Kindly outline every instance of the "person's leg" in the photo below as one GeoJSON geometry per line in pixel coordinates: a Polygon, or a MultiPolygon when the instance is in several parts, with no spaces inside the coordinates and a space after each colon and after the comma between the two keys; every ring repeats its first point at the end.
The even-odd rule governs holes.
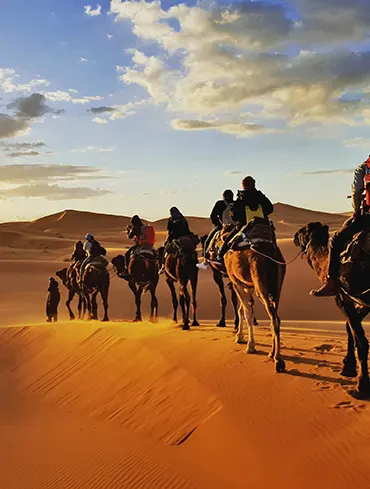
{"type": "Polygon", "coordinates": [[[225,240],[219,252],[217,257],[219,262],[223,263],[223,258],[229,249],[229,244],[232,239],[233,238],[234,238],[239,231],[236,227],[234,230],[230,232],[230,234],[226,236],[225,240]]]}
{"type": "Polygon", "coordinates": [[[345,247],[351,240],[354,235],[362,230],[366,225],[366,221],[365,216],[357,216],[359,217],[349,219],[343,224],[342,228],[335,233],[329,241],[329,261],[327,278],[323,286],[316,290],[312,290],[309,294],[319,297],[336,296],[338,289],[338,282],[340,267],[340,257],[345,247]]]}

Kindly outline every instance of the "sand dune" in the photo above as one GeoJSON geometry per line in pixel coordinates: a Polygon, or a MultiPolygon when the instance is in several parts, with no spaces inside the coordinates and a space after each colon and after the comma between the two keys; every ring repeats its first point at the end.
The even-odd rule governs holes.
{"type": "Polygon", "coordinates": [[[241,345],[233,344],[231,330],[218,330],[209,324],[185,334],[164,322],[160,325],[115,323],[103,328],[89,323],[59,324],[57,328],[36,325],[0,329],[1,394],[0,413],[2,432],[0,447],[0,486],[10,488],[30,487],[61,488],[197,488],[292,487],[310,488],[318,483],[323,487],[346,489],[354,486],[367,487],[370,449],[368,443],[370,432],[368,405],[347,397],[346,391],[353,383],[337,378],[346,338],[331,324],[332,331],[319,336],[304,330],[291,330],[284,333],[284,350],[289,366],[287,375],[274,375],[272,364],[266,360],[271,335],[266,327],[259,327],[257,337],[260,354],[247,357],[241,345]],[[330,352],[322,353],[316,348],[323,344],[330,345],[330,352]]]}
{"type": "MultiPolygon", "coordinates": [[[[158,290],[160,322],[156,324],[126,322],[134,317],[134,300],[125,282],[116,277],[112,278],[109,303],[111,323],[69,322],[65,306],[66,292],[61,285],[60,323],[50,326],[43,322],[48,278],[59,268],[65,267],[74,242],[87,228],[97,233],[111,258],[129,244],[124,233],[128,218],[67,211],[29,223],[8,223],[0,225],[0,488],[105,489],[234,489],[275,487],[279,489],[323,487],[339,489],[368,486],[370,420],[368,403],[354,400],[346,393],[356,381],[341,378],[339,374],[346,346],[344,321],[332,300],[311,298],[307,291],[319,283],[305,261],[298,259],[288,267],[280,308],[282,320],[282,350],[287,366],[286,374],[277,375],[267,357],[271,341],[266,315],[260,304],[256,302],[256,313],[260,323],[256,331],[258,354],[246,355],[243,345],[234,344],[232,310],[228,309],[228,329],[215,328],[219,315],[219,297],[210,272],[200,273],[198,297],[200,326],[185,333],[171,323],[171,301],[165,281],[161,279],[158,290]]],[[[288,261],[298,253],[290,238],[297,228],[309,221],[321,220],[336,228],[344,216],[318,213],[276,204],[275,218],[283,254],[288,261]]],[[[208,219],[190,218],[191,227],[201,235],[211,227],[208,219]]],[[[164,238],[165,221],[155,223],[160,243],[164,238]]],[[[149,297],[143,296],[143,316],[148,317],[149,297]]]]}

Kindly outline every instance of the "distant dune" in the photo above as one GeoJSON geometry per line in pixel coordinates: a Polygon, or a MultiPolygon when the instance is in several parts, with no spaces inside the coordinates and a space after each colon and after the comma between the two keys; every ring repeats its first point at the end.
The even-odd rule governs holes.
{"type": "MultiPolygon", "coordinates": [[[[4,223],[0,224],[0,247],[8,247],[18,249],[60,249],[69,248],[76,239],[82,239],[88,231],[99,237],[107,246],[128,245],[126,229],[130,222],[130,217],[71,210],[66,210],[61,212],[43,217],[34,221],[24,222],[4,223]]],[[[281,203],[277,203],[272,217],[277,231],[278,238],[287,238],[292,237],[298,228],[311,221],[320,221],[328,225],[333,229],[339,228],[346,217],[342,214],[334,214],[309,210],[281,203]]],[[[209,218],[201,217],[187,216],[191,230],[200,235],[208,234],[212,226],[209,218]]],[[[158,243],[163,241],[167,223],[167,218],[152,222],[158,234],[158,243]]]]}

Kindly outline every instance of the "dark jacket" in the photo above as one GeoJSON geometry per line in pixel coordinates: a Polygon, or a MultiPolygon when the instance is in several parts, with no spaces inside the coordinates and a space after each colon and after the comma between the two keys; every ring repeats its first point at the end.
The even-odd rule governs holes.
{"type": "Polygon", "coordinates": [[[76,263],[84,260],[87,256],[87,255],[86,251],[82,249],[83,250],[75,250],[71,258],[74,263],[76,263]]]}
{"type": "Polygon", "coordinates": [[[272,213],[274,208],[271,202],[262,192],[257,190],[245,191],[244,190],[239,192],[239,199],[234,203],[233,210],[233,220],[239,224],[240,226],[244,226],[246,223],[246,216],[245,207],[248,206],[252,210],[257,210],[258,206],[262,206],[265,219],[272,213]]]}
{"type": "Polygon", "coordinates": [[[177,239],[183,236],[187,236],[191,234],[187,221],[184,217],[180,217],[175,219],[171,218],[168,221],[167,227],[168,233],[168,241],[173,241],[171,240],[177,239]]]}
{"type": "Polygon", "coordinates": [[[140,240],[141,235],[142,231],[142,225],[134,225],[130,231],[128,237],[130,239],[137,238],[137,240],[140,240]]]}
{"type": "Polygon", "coordinates": [[[215,204],[211,213],[210,217],[213,224],[216,227],[222,226],[223,222],[222,223],[223,214],[227,206],[227,204],[224,200],[220,200],[215,203],[215,204]]]}

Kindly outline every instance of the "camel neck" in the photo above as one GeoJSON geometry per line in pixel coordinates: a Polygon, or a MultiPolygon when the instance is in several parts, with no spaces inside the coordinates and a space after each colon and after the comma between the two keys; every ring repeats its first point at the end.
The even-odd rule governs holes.
{"type": "Polygon", "coordinates": [[[311,266],[321,281],[323,281],[327,275],[329,262],[328,261],[329,256],[328,246],[319,246],[311,245],[308,254],[308,260],[311,266]]]}

